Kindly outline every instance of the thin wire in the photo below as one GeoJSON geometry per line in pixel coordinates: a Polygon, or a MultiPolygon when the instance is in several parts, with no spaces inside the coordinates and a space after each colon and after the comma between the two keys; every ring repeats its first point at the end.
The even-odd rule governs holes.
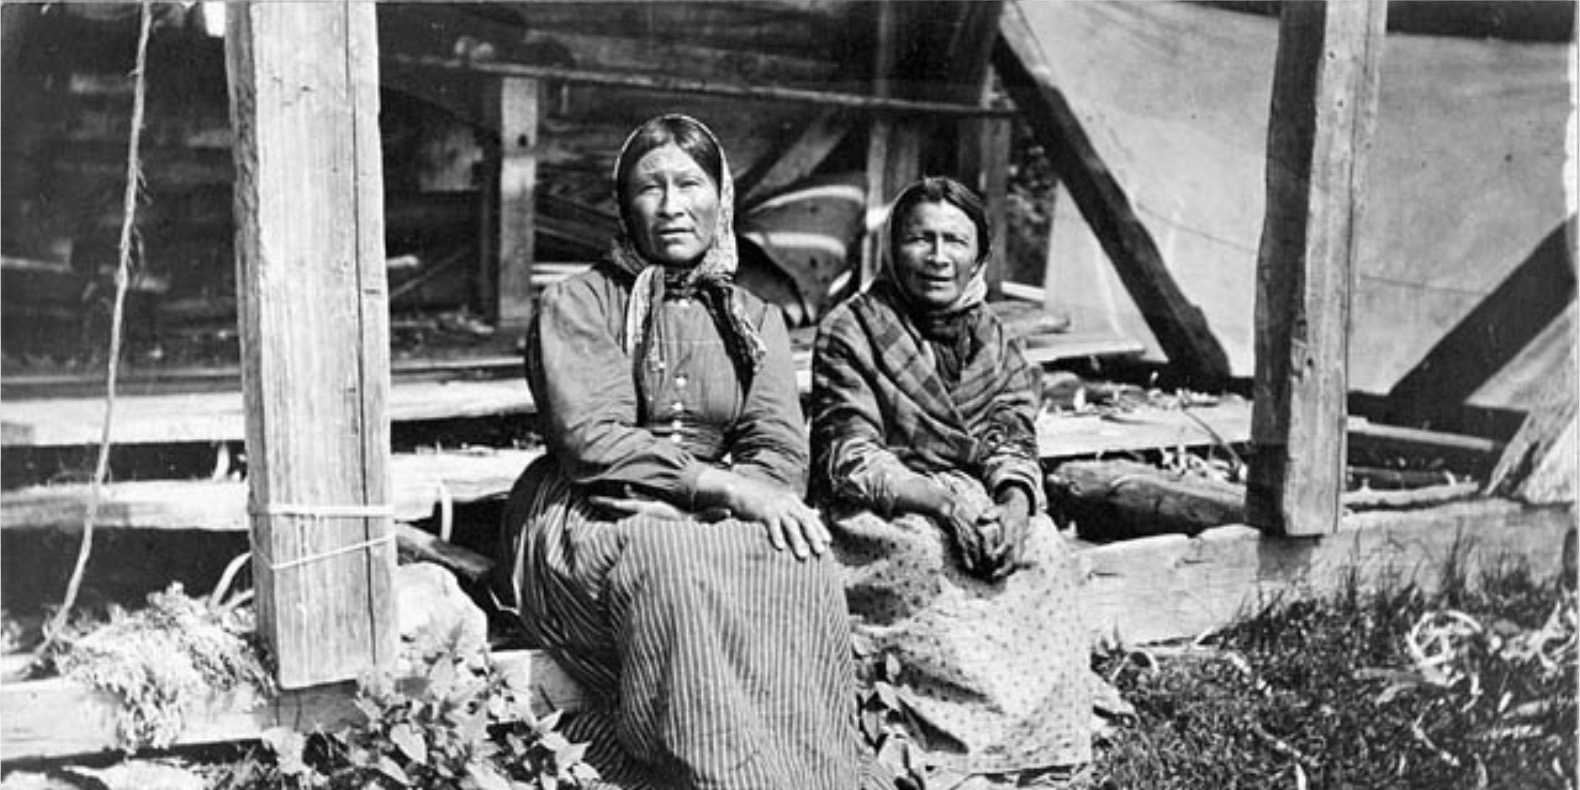
{"type": "Polygon", "coordinates": [[[136,207],[142,179],[139,151],[144,118],[146,88],[145,65],[152,18],[151,4],[144,1],[141,5],[139,36],[134,77],[134,96],[127,157],[126,183],[123,201],[123,218],[119,240],[115,298],[113,304],[106,390],[106,404],[95,471],[90,489],[82,541],[62,604],[45,630],[45,638],[35,655],[42,656],[65,627],[79,591],[86,564],[92,550],[93,536],[101,502],[101,490],[107,475],[126,297],[129,287],[136,207]]]}

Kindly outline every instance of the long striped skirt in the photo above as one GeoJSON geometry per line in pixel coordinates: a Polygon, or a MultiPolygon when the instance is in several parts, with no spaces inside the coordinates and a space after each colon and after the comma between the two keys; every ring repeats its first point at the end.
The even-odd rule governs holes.
{"type": "Polygon", "coordinates": [[[505,512],[506,548],[514,562],[512,577],[526,631],[582,685],[592,701],[566,723],[571,739],[590,742],[588,760],[610,784],[623,788],[693,788],[757,790],[845,790],[886,785],[876,771],[864,769],[855,721],[855,698],[849,624],[836,567],[828,556],[803,562],[772,548],[761,525],[733,520],[709,523],[638,517],[609,521],[544,457],[519,479],[505,512]]]}
{"type": "MultiPolygon", "coordinates": [[[[893,655],[900,667],[898,695],[912,724],[909,734],[926,752],[929,764],[958,773],[997,774],[1087,763],[1091,760],[1092,673],[1089,667],[1088,639],[1076,598],[1076,577],[1071,557],[1052,521],[1041,514],[1032,520],[1021,566],[1006,578],[992,583],[963,572],[949,539],[931,519],[911,513],[888,521],[868,511],[838,514],[830,523],[838,558],[845,567],[845,582],[856,635],[875,656],[893,655]]],[[[991,504],[981,486],[968,476],[950,473],[933,476],[956,495],[991,504]]]]}

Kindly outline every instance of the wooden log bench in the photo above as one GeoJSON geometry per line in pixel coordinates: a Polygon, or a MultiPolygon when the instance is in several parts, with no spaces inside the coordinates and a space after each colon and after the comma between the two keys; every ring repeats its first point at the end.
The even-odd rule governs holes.
{"type": "MultiPolygon", "coordinates": [[[[1243,524],[1210,528],[1195,536],[1164,535],[1098,546],[1078,545],[1075,558],[1086,580],[1080,595],[1094,635],[1136,644],[1195,637],[1223,627],[1268,602],[1332,593],[1345,583],[1350,570],[1362,592],[1410,582],[1432,590],[1452,562],[1474,582],[1480,569],[1504,562],[1524,562],[1539,579],[1560,572],[1563,541],[1576,529],[1573,505],[1533,506],[1500,499],[1466,501],[1406,511],[1379,511],[1345,516],[1335,534],[1297,539],[1268,537],[1243,524]]],[[[59,678],[18,682],[0,681],[0,762],[112,751],[116,749],[115,700],[108,695],[59,678]]],[[[178,745],[251,740],[273,725],[333,727],[356,721],[349,682],[285,693],[273,701],[242,692],[210,696],[191,709],[178,745]]],[[[495,664],[534,687],[538,714],[553,709],[574,710],[583,703],[582,693],[557,665],[537,651],[509,651],[494,654],[495,664]]]]}

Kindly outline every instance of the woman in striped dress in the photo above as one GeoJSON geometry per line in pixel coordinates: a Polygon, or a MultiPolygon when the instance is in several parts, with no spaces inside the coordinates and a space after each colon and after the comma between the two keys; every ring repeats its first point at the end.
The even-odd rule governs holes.
{"type": "Polygon", "coordinates": [[[808,455],[787,333],[779,311],[734,286],[733,188],[724,156],[710,130],[690,117],[671,115],[651,119],[628,137],[615,166],[615,188],[623,226],[606,261],[545,291],[528,335],[527,378],[537,406],[548,453],[523,472],[504,514],[504,585],[528,634],[581,683],[592,701],[567,724],[571,737],[591,741],[589,760],[609,782],[622,787],[852,790],[865,784],[854,720],[854,686],[847,613],[823,522],[802,500],[808,455]]]}
{"type": "Polygon", "coordinates": [[[1011,783],[1090,761],[1091,692],[1087,640],[1075,598],[1075,577],[1060,535],[1046,515],[1035,433],[1037,376],[984,302],[983,272],[991,233],[982,202],[953,179],[927,178],[902,191],[890,213],[885,269],[870,288],[835,309],[821,322],[814,352],[812,407],[813,493],[828,517],[836,554],[847,570],[846,590],[860,640],[876,655],[899,659],[899,695],[912,743],[926,751],[928,763],[951,774],[1007,774],[1011,783]]]}

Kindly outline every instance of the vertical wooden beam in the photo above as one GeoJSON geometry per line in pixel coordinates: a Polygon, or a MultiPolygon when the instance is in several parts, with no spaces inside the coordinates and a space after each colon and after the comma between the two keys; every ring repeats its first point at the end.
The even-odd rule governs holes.
{"type": "Polygon", "coordinates": [[[535,260],[535,203],[541,94],[541,83],[536,78],[504,77],[497,80],[497,95],[490,99],[498,114],[500,137],[498,184],[498,271],[496,300],[492,307],[498,328],[506,330],[524,329],[531,316],[533,294],[531,288],[532,271],[535,260]]]}
{"type": "Polygon", "coordinates": [[[1038,78],[1042,60],[1034,34],[1016,6],[1009,6],[1000,19],[1000,40],[993,54],[993,67],[997,70],[1008,93],[1050,155],[1054,167],[1166,355],[1172,369],[1189,385],[1208,388],[1218,386],[1230,376],[1228,359],[1199,308],[1193,305],[1176,283],[1148,229],[1132,207],[1125,190],[1096,149],[1062,91],[1038,78]]]}
{"type": "Polygon", "coordinates": [[[1327,534],[1337,529],[1345,474],[1348,334],[1357,234],[1364,208],[1364,177],[1373,137],[1386,11],[1385,0],[1326,2],[1303,0],[1282,5],[1268,138],[1267,209],[1258,261],[1255,310],[1256,352],[1252,439],[1255,453],[1248,475],[1247,518],[1263,530],[1292,535],[1327,534]]]}
{"type": "MultiPolygon", "coordinates": [[[[920,171],[921,135],[914,120],[878,115],[870,123],[867,159],[867,209],[865,223],[868,232],[864,241],[860,281],[863,286],[875,278],[881,265],[885,244],[882,235],[885,208],[901,187],[917,179],[920,171]]],[[[895,0],[879,0],[877,7],[873,95],[887,98],[893,95],[892,75],[897,59],[896,47],[899,30],[895,0]]]]}
{"type": "Polygon", "coordinates": [[[962,121],[959,125],[959,168],[962,179],[980,193],[993,224],[992,255],[987,264],[986,277],[990,298],[997,299],[1002,293],[1002,286],[1007,268],[1007,247],[1008,175],[1012,130],[1010,118],[980,118],[962,121]]]}
{"type": "Polygon", "coordinates": [[[237,272],[253,565],[262,634],[273,651],[281,687],[296,688],[351,678],[373,667],[392,665],[399,639],[391,585],[396,553],[389,513],[388,335],[375,10],[370,2],[278,3],[235,4],[228,13],[226,47],[236,170],[237,272]]]}

